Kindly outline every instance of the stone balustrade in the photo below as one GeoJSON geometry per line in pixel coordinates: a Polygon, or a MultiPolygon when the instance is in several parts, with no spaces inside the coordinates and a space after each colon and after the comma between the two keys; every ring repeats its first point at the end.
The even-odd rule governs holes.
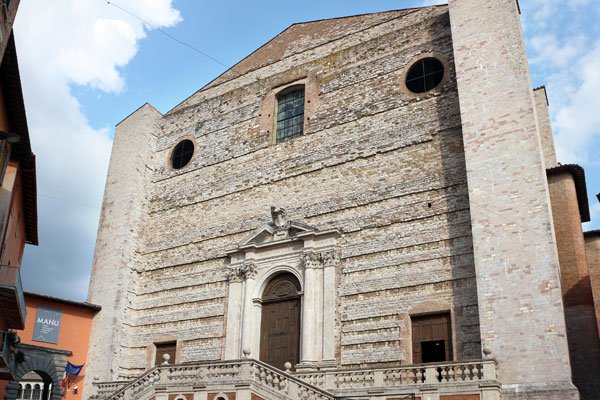
{"type": "Polygon", "coordinates": [[[95,391],[93,399],[112,400],[141,400],[167,398],[166,394],[181,393],[196,393],[195,399],[208,399],[208,393],[225,392],[238,392],[237,398],[251,398],[250,393],[264,399],[330,400],[369,393],[418,393],[436,391],[440,393],[452,393],[458,390],[480,394],[480,399],[497,399],[498,386],[496,379],[496,365],[494,360],[414,365],[372,369],[348,369],[305,371],[293,373],[281,371],[260,361],[249,359],[226,361],[189,363],[173,365],[164,364],[151,369],[132,382],[114,382],[94,383],[95,391]],[[484,394],[486,390],[494,393],[491,397],[484,394]]]}
{"type": "Polygon", "coordinates": [[[239,391],[241,386],[247,390],[267,398],[313,400],[335,400],[334,396],[291,375],[259,361],[249,359],[220,362],[202,363],[192,363],[173,365],[164,364],[153,368],[135,380],[126,384],[122,382],[110,382],[94,383],[95,393],[91,398],[106,400],[145,400],[154,397],[158,398],[157,394],[181,391],[182,387],[192,388],[196,391],[200,390],[206,393],[210,391],[239,391]]]}
{"type": "Polygon", "coordinates": [[[94,383],[95,393],[96,393],[95,397],[102,399],[108,397],[121,389],[129,383],[127,380],[122,382],[102,382],[94,383]]]}
{"type": "Polygon", "coordinates": [[[328,390],[364,388],[368,389],[375,388],[396,388],[405,386],[468,383],[484,381],[496,381],[496,363],[492,360],[484,361],[452,362],[445,363],[402,366],[390,368],[338,370],[294,373],[295,376],[312,385],[328,390]]]}

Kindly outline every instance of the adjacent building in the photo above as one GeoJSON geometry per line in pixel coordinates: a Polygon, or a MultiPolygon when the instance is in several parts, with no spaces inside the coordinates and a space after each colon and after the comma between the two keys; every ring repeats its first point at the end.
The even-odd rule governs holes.
{"type": "Polygon", "coordinates": [[[19,339],[12,331],[23,328],[25,323],[26,309],[20,275],[20,268],[25,244],[38,245],[37,226],[36,174],[35,158],[30,143],[12,26],[14,21],[19,3],[18,0],[3,0],[0,4],[0,387],[4,387],[6,380],[14,379],[15,345],[19,339]]]}
{"type": "Polygon", "coordinates": [[[89,303],[73,301],[25,291],[25,299],[27,315],[23,329],[16,331],[19,342],[15,345],[16,361],[12,378],[5,389],[0,387],[0,398],[14,400],[53,400],[63,398],[67,400],[79,400],[87,398],[84,393],[83,382],[86,372],[87,356],[92,319],[101,307],[89,303]],[[63,379],[67,361],[76,366],[85,365],[77,376],[69,376],[63,379]]]}
{"type": "Polygon", "coordinates": [[[164,115],[146,103],[117,125],[106,186],[88,300],[103,307],[93,322],[86,387],[95,398],[246,400],[262,399],[417,398],[425,400],[558,399],[596,398],[599,384],[597,314],[600,243],[595,232],[583,234],[580,222],[590,220],[582,168],[557,164],[544,88],[532,89],[516,0],[450,0],[448,5],[400,10],[295,24],[164,115]]]}

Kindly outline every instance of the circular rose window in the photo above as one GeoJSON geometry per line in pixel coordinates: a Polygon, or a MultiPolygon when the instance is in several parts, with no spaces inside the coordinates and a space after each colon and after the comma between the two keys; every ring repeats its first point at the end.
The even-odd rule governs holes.
{"type": "Polygon", "coordinates": [[[191,140],[185,139],[177,144],[173,150],[171,157],[171,161],[173,169],[180,169],[187,165],[190,161],[193,155],[194,151],[194,145],[191,140]]]}
{"type": "Polygon", "coordinates": [[[406,86],[412,93],[423,93],[432,90],[440,84],[444,76],[444,66],[441,61],[435,58],[429,57],[430,58],[425,58],[418,61],[411,66],[406,76],[406,86]]]}

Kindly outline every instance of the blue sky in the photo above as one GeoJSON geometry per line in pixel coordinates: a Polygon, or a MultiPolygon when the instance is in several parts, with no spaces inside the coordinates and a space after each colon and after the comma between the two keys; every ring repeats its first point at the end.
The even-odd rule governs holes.
{"type": "MultiPolygon", "coordinates": [[[[28,0],[21,3],[15,28],[25,98],[34,151],[38,157],[38,175],[40,247],[27,246],[22,273],[25,289],[68,298],[84,299],[86,294],[114,125],[147,101],[162,112],[166,112],[224,71],[225,67],[165,36],[158,28],[231,66],[293,23],[312,20],[433,4],[437,1],[342,0],[287,2],[269,0],[245,1],[223,0],[219,2],[184,0],[113,0],[116,4],[151,24],[145,25],[131,15],[102,0],[59,0],[48,2],[28,0]]],[[[559,158],[564,163],[580,163],[586,170],[593,222],[585,225],[586,229],[600,229],[600,205],[593,195],[600,191],[599,157],[600,141],[600,103],[595,97],[600,90],[600,5],[597,0],[520,0],[534,86],[545,84],[548,88],[559,158]]]]}

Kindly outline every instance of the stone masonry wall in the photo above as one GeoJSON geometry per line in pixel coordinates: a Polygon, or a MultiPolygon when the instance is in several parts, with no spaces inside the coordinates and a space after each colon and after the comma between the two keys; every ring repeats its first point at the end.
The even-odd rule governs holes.
{"type": "Polygon", "coordinates": [[[161,119],[152,164],[153,176],[148,188],[148,211],[142,220],[139,258],[135,267],[140,273],[134,287],[129,314],[130,331],[119,340],[123,356],[113,380],[134,376],[148,367],[147,345],[171,338],[179,340],[180,362],[223,358],[227,291],[225,251],[234,248],[244,237],[268,221],[271,204],[286,208],[290,218],[324,229],[341,229],[341,265],[337,287],[328,289],[337,291],[337,363],[344,366],[412,361],[410,314],[451,311],[453,318],[455,359],[481,359],[479,324],[468,196],[448,12],[446,6],[344,19],[328,25],[321,40],[313,47],[300,33],[286,36],[291,50],[264,66],[260,61],[237,78],[219,80],[192,96],[161,119]],[[272,118],[264,100],[279,86],[304,78],[317,88],[307,95],[305,135],[276,145],[272,139],[272,118]],[[440,88],[419,96],[409,93],[403,86],[405,70],[419,58],[434,53],[447,64],[446,76],[440,88]],[[179,171],[168,166],[171,148],[183,138],[191,138],[198,148],[191,163],[179,171]]]}
{"type": "Polygon", "coordinates": [[[119,364],[127,355],[121,339],[130,337],[131,319],[129,312],[139,263],[138,254],[141,219],[145,212],[147,179],[149,174],[148,165],[151,161],[153,138],[159,128],[156,121],[162,116],[152,107],[146,104],[119,124],[116,130],[98,230],[98,234],[88,297],[88,301],[101,306],[101,311],[94,317],[90,340],[86,378],[86,393],[91,393],[91,380],[96,377],[103,381],[114,380],[117,376],[119,364]]]}
{"type": "Polygon", "coordinates": [[[503,385],[504,398],[578,399],[577,390],[572,386],[557,253],[540,134],[517,4],[516,0],[499,0],[491,2],[476,0],[450,0],[449,4],[467,171],[482,344],[483,350],[498,361],[498,376],[503,385]]]}
{"type": "Polygon", "coordinates": [[[541,144],[544,161],[544,165],[546,169],[557,166],[557,160],[553,136],[549,112],[546,88],[543,86],[534,90],[534,97],[537,120],[540,134],[541,144]]]}

